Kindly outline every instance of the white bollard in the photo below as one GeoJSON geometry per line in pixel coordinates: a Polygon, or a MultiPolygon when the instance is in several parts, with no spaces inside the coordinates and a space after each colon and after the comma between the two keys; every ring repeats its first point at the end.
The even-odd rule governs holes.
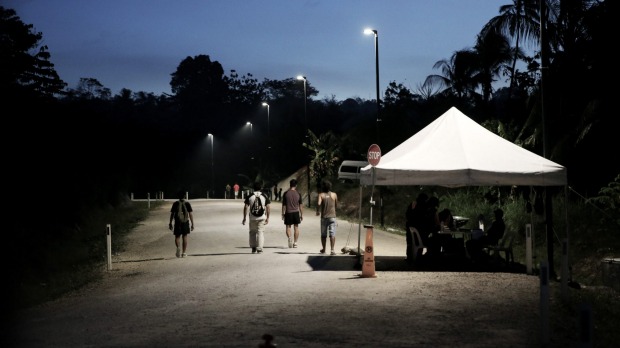
{"type": "Polygon", "coordinates": [[[107,223],[106,228],[107,248],[107,267],[108,271],[112,269],[112,265],[111,246],[111,225],[107,223]]]}

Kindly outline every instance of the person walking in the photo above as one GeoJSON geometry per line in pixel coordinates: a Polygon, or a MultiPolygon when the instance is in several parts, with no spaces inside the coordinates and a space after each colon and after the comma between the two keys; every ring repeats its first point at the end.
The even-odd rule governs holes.
{"type": "Polygon", "coordinates": [[[240,188],[238,184],[236,182],[233,187],[234,193],[234,198],[237,199],[238,197],[239,192],[240,188]]]}
{"type": "Polygon", "coordinates": [[[252,249],[252,253],[262,253],[263,251],[265,225],[267,225],[269,221],[270,211],[270,199],[262,193],[262,185],[259,181],[254,184],[254,190],[253,194],[247,196],[244,202],[242,226],[243,224],[244,226],[249,212],[249,244],[252,249]]]}
{"type": "Polygon", "coordinates": [[[182,190],[178,192],[178,199],[180,200],[174,202],[171,208],[170,213],[169,228],[173,233],[175,237],[176,257],[185,257],[187,256],[186,252],[188,243],[188,236],[195,227],[193,217],[193,210],[191,204],[185,200],[185,192],[182,190]],[[181,237],[182,239],[182,246],[181,243],[181,237]],[[174,220],[174,226],[172,225],[174,220]]]}
{"type": "MultiPolygon", "coordinates": [[[[303,219],[303,207],[302,196],[296,189],[297,183],[297,179],[291,179],[289,183],[290,185],[289,189],[286,191],[282,197],[282,216],[285,226],[285,231],[288,242],[288,247],[297,248],[299,235],[300,234],[299,225],[303,219]],[[291,236],[291,226],[293,229],[293,236],[291,236]]],[[[274,191],[275,193],[275,186],[274,191]]]]}
{"type": "Polygon", "coordinates": [[[335,247],[336,229],[336,210],[338,203],[337,193],[331,192],[332,185],[329,180],[324,179],[321,183],[321,192],[318,196],[316,215],[321,215],[321,240],[322,248],[320,251],[321,255],[325,253],[326,243],[327,238],[329,235],[331,251],[329,255],[336,255],[334,248],[335,247]]]}

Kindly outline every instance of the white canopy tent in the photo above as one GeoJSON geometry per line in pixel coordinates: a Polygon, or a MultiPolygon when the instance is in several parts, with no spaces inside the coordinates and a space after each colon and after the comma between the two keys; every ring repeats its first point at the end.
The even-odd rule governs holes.
{"type": "MultiPolygon", "coordinates": [[[[360,208],[363,185],[394,186],[421,185],[453,187],[472,186],[499,186],[512,185],[535,186],[565,186],[565,195],[567,182],[566,168],[543,157],[529,151],[489,131],[468,117],[456,108],[452,107],[442,115],[423,129],[381,157],[379,163],[375,166],[369,165],[361,169],[360,186],[360,208]]],[[[372,204],[369,222],[372,226],[372,204]]]]}
{"type": "Polygon", "coordinates": [[[567,183],[565,167],[544,158],[508,141],[489,131],[465,115],[453,106],[442,115],[423,129],[380,158],[380,162],[374,169],[374,181],[371,164],[361,169],[360,184],[365,185],[395,186],[400,185],[430,185],[451,187],[468,186],[492,186],[513,185],[536,186],[561,186],[567,183]]]}

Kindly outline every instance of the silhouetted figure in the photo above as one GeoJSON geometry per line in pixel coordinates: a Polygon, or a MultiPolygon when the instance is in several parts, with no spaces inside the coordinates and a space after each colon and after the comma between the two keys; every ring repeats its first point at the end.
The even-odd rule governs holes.
{"type": "Polygon", "coordinates": [[[338,197],[336,193],[331,191],[332,185],[330,181],[323,179],[321,183],[321,193],[319,194],[317,202],[316,215],[321,217],[321,240],[322,248],[319,253],[324,254],[326,251],[326,241],[329,236],[331,250],[330,255],[336,255],[334,248],[335,247],[336,231],[337,224],[336,223],[336,211],[338,204],[338,197]]]}
{"type": "Polygon", "coordinates": [[[467,251],[471,259],[475,261],[479,261],[483,255],[482,249],[487,246],[492,245],[497,245],[499,241],[503,236],[505,231],[505,223],[503,219],[503,210],[499,209],[494,210],[495,219],[491,225],[484,235],[477,239],[472,239],[467,241],[466,245],[467,251]]]}
{"type": "Polygon", "coordinates": [[[269,348],[278,347],[276,346],[278,345],[273,342],[274,338],[272,335],[268,334],[264,334],[262,337],[265,341],[264,343],[259,344],[259,348],[269,348]]]}
{"type": "Polygon", "coordinates": [[[414,202],[408,204],[405,212],[406,218],[406,240],[407,244],[406,249],[406,261],[411,263],[414,259],[413,254],[413,238],[409,230],[410,227],[415,227],[421,233],[421,227],[423,220],[423,214],[426,210],[425,206],[428,199],[428,195],[424,193],[420,193],[414,202]]]}
{"type": "Polygon", "coordinates": [[[185,190],[180,190],[177,195],[179,200],[174,202],[170,210],[169,229],[173,232],[175,239],[176,253],[176,257],[187,257],[186,251],[188,243],[188,236],[194,229],[193,210],[191,204],[185,200],[185,190]],[[182,238],[182,244],[180,243],[182,238]]]}
{"type": "Polygon", "coordinates": [[[440,223],[438,214],[439,200],[436,196],[430,196],[426,203],[426,209],[424,213],[423,220],[421,227],[419,230],[424,245],[428,246],[428,256],[438,256],[442,247],[439,242],[438,233],[440,229],[440,223]]]}

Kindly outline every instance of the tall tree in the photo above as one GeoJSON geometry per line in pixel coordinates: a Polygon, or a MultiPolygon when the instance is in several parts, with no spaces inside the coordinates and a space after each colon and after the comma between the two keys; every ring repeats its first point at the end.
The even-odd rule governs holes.
{"type": "Polygon", "coordinates": [[[224,75],[224,70],[218,61],[212,61],[208,55],[200,55],[193,57],[187,57],[180,63],[175,72],[171,74],[172,78],[170,83],[171,89],[176,99],[183,108],[196,108],[196,111],[200,112],[213,106],[221,104],[225,99],[228,89],[224,75]]]}
{"type": "Polygon", "coordinates": [[[171,74],[170,86],[182,118],[176,128],[183,132],[189,132],[202,139],[208,133],[216,134],[222,132],[228,121],[221,113],[228,91],[228,87],[222,66],[218,61],[212,61],[208,55],[199,55],[194,57],[187,57],[180,63],[175,72],[171,74]]]}
{"type": "Polygon", "coordinates": [[[263,84],[258,82],[258,80],[250,73],[247,74],[240,77],[236,71],[237,70],[231,70],[229,76],[224,76],[224,80],[228,87],[228,92],[225,101],[232,105],[244,105],[253,107],[265,99],[265,94],[263,84]]]}
{"type": "Polygon", "coordinates": [[[513,59],[512,66],[510,70],[510,91],[512,91],[516,67],[516,63],[519,58],[521,40],[530,41],[534,44],[538,44],[540,27],[539,7],[538,5],[540,0],[513,0],[513,4],[504,5],[500,6],[499,15],[492,18],[483,28],[481,32],[482,36],[486,36],[489,31],[500,33],[506,36],[513,38],[515,43],[515,48],[513,51],[513,59]]]}
{"type": "Polygon", "coordinates": [[[101,82],[94,78],[80,78],[77,86],[75,90],[69,90],[68,94],[72,95],[75,97],[85,99],[96,99],[109,100],[111,97],[111,92],[109,88],[103,86],[101,82]]]}
{"type": "Polygon", "coordinates": [[[478,66],[478,71],[476,75],[476,79],[480,85],[482,93],[482,98],[485,103],[489,101],[493,90],[492,85],[505,70],[509,69],[507,65],[511,60],[512,56],[509,41],[504,35],[493,32],[486,32],[488,33],[478,35],[474,50],[479,59],[476,61],[478,66]]]}
{"type": "Polygon", "coordinates": [[[46,45],[39,45],[44,35],[40,32],[35,32],[33,25],[23,23],[14,10],[0,6],[0,67],[0,86],[2,95],[7,96],[23,91],[45,96],[54,96],[60,94],[66,85],[59,77],[50,60],[51,56],[46,45]]]}
{"type": "Polygon", "coordinates": [[[433,65],[433,69],[441,70],[441,74],[433,74],[426,77],[423,86],[425,88],[443,88],[442,94],[452,95],[460,99],[469,99],[477,97],[475,91],[477,86],[476,75],[478,68],[477,60],[479,56],[472,50],[461,50],[453,53],[449,60],[443,59],[437,62],[433,65]]]}

